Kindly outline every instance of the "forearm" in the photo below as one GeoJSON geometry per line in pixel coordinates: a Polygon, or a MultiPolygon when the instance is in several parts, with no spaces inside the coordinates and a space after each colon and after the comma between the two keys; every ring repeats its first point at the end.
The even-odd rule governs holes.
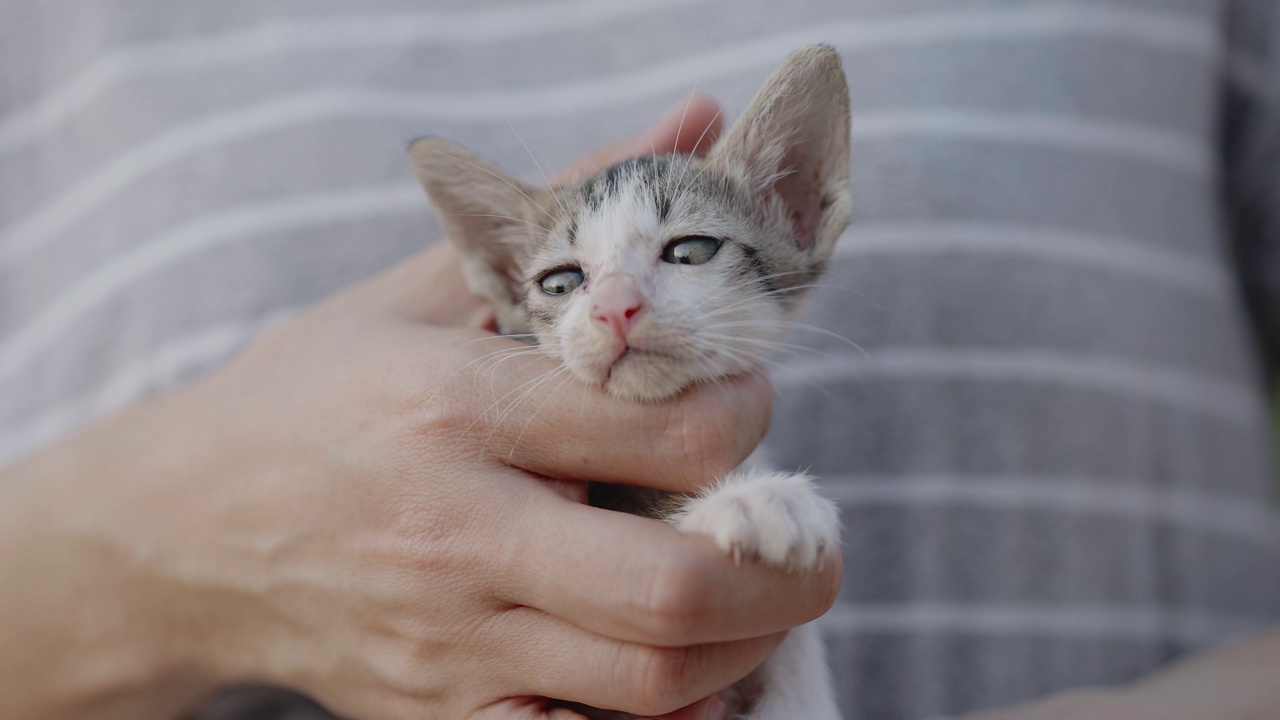
{"type": "Polygon", "coordinates": [[[165,421],[156,406],[136,409],[91,429],[20,466],[0,474],[0,579],[0,718],[168,718],[209,690],[212,680],[193,656],[190,626],[176,615],[189,605],[184,591],[167,585],[148,569],[148,549],[122,543],[121,527],[137,524],[137,513],[124,511],[141,487],[174,470],[163,449],[165,421]]]}
{"type": "Polygon", "coordinates": [[[1126,693],[1142,711],[1141,718],[1180,719],[1221,718],[1233,720],[1260,720],[1280,717],[1280,627],[1259,636],[1193,657],[1134,686],[1126,693]]]}

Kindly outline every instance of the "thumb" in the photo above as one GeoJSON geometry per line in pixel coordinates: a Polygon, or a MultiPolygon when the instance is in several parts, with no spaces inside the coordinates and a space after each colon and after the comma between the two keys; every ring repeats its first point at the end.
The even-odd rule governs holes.
{"type": "Polygon", "coordinates": [[[526,697],[527,698],[512,698],[500,701],[479,710],[472,715],[469,720],[587,720],[586,717],[566,707],[553,707],[546,699],[526,697]]]}
{"type": "Polygon", "coordinates": [[[727,710],[725,704],[718,695],[714,695],[673,713],[668,714],[653,720],[725,720],[727,710]]]}
{"type": "Polygon", "coordinates": [[[441,239],[428,248],[344,293],[345,298],[353,300],[373,314],[384,314],[388,311],[413,322],[446,327],[467,327],[494,331],[494,315],[490,305],[472,293],[465,279],[460,257],[451,242],[441,239]]]}
{"type": "Polygon", "coordinates": [[[599,149],[550,178],[553,185],[569,184],[581,180],[625,159],[643,155],[672,153],[703,154],[714,142],[723,130],[722,110],[717,102],[708,96],[694,93],[689,98],[674,105],[648,129],[635,136],[599,149]]]}

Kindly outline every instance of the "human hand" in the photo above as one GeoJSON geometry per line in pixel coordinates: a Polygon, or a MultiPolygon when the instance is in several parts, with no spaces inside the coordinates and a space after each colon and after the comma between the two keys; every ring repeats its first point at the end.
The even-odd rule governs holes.
{"type": "MultiPolygon", "coordinates": [[[[775,648],[786,629],[822,614],[839,584],[838,556],[821,574],[795,575],[732,564],[707,538],[681,535],[662,523],[586,507],[583,481],[621,482],[670,490],[694,490],[740,462],[764,435],[770,404],[768,380],[756,375],[693,391],[665,405],[625,404],[559,376],[559,365],[484,330],[488,312],[466,291],[451,250],[443,245],[282,325],[221,372],[190,390],[124,414],[19,472],[23,513],[7,527],[38,527],[57,538],[62,576],[47,586],[49,607],[89,592],[108,628],[86,621],[84,630],[122,642],[144,638],[150,651],[125,669],[131,690],[162,682],[189,698],[219,685],[247,682],[277,684],[306,692],[338,713],[357,717],[576,718],[544,697],[649,715],[671,712],[706,697],[744,676],[775,648]],[[88,543],[94,568],[76,574],[88,543]]],[[[653,132],[591,159],[596,166],[652,149],[690,151],[703,128],[715,129],[714,104],[696,97],[685,116],[670,116],[653,132]]],[[[30,691],[47,675],[26,657],[10,681],[30,691]]],[[[137,700],[115,706],[120,717],[145,717],[137,700]]],[[[683,716],[711,710],[706,701],[683,716]]]]}

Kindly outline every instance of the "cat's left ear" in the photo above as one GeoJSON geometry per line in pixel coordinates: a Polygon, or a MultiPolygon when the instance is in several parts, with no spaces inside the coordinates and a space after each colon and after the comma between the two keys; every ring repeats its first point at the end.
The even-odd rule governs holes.
{"type": "Polygon", "coordinates": [[[811,253],[815,260],[825,260],[849,221],[851,206],[849,183],[850,113],[847,83],[838,54],[828,45],[813,45],[790,55],[765,83],[739,121],[711,150],[709,161],[722,165],[731,176],[744,177],[771,214],[780,207],[788,219],[797,249],[811,253]]]}

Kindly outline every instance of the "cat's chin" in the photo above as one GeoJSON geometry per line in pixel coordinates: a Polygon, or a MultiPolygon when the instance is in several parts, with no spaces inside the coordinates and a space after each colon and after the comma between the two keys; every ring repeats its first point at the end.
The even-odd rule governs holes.
{"type": "Polygon", "coordinates": [[[697,357],[690,356],[685,348],[660,348],[626,347],[620,351],[616,348],[599,348],[595,354],[585,342],[571,346],[576,352],[564,353],[562,347],[557,347],[555,353],[576,378],[589,385],[600,388],[612,397],[631,402],[660,402],[671,398],[696,385],[713,382],[750,371],[754,366],[743,359],[716,355],[697,357]]]}
{"type": "Polygon", "coordinates": [[[668,383],[661,387],[654,387],[653,382],[643,381],[637,382],[635,378],[630,377],[624,376],[611,378],[605,381],[604,388],[611,396],[622,400],[634,402],[657,402],[668,399],[677,395],[692,383],[668,383]]]}
{"type": "Polygon", "coordinates": [[[672,397],[701,380],[689,372],[686,362],[651,351],[630,349],[611,362],[597,365],[566,362],[579,380],[602,389],[611,396],[622,400],[636,402],[658,402],[672,397]]]}
{"type": "Polygon", "coordinates": [[[633,357],[623,357],[610,368],[606,377],[595,384],[601,385],[608,394],[618,399],[635,402],[659,402],[669,399],[694,386],[737,376],[750,370],[751,366],[747,365],[717,368],[722,372],[710,377],[691,372],[690,361],[653,353],[640,353],[633,357]]]}
{"type": "Polygon", "coordinates": [[[611,396],[628,401],[653,402],[664,400],[676,395],[694,382],[695,378],[689,376],[687,368],[677,359],[656,353],[640,350],[631,349],[615,360],[607,370],[603,383],[604,388],[611,396]]]}

